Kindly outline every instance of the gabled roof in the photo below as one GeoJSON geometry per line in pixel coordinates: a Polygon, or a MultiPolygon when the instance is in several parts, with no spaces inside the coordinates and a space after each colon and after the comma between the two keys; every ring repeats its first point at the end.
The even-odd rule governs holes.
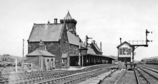
{"type": "Polygon", "coordinates": [[[49,56],[53,57],[56,56],[52,54],[45,50],[36,49],[36,50],[26,55],[27,56],[49,56]]]}
{"type": "Polygon", "coordinates": [[[70,14],[68,10],[68,12],[67,15],[63,18],[66,20],[68,20],[73,19],[70,14]]]}
{"type": "Polygon", "coordinates": [[[68,31],[67,34],[69,43],[75,45],[79,46],[80,45],[80,41],[79,37],[75,35],[68,31]]]}
{"type": "Polygon", "coordinates": [[[92,43],[96,49],[97,51],[102,52],[99,47],[98,47],[96,43],[92,43]]]}
{"type": "Polygon", "coordinates": [[[43,41],[59,41],[60,37],[61,39],[61,34],[64,27],[63,28],[63,24],[53,24],[50,23],[46,24],[34,24],[33,28],[32,29],[31,33],[28,40],[30,42],[34,42],[42,40],[43,41]]]}
{"type": "Polygon", "coordinates": [[[118,48],[125,44],[129,45],[131,47],[133,46],[129,43],[125,41],[124,42],[117,46],[117,48],[118,48]]]}

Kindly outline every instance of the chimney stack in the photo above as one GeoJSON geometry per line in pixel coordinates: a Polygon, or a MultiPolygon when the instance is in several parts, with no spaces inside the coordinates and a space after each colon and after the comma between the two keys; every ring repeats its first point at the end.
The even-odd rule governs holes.
{"type": "Polygon", "coordinates": [[[122,42],[122,38],[120,38],[120,45],[122,42]]]}
{"type": "Polygon", "coordinates": [[[54,18],[54,24],[57,24],[57,18],[54,18]]]}

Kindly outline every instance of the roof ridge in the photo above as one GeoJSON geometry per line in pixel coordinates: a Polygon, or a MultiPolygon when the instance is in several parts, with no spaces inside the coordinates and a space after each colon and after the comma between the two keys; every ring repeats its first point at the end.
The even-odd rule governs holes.
{"type": "Polygon", "coordinates": [[[125,41],[124,42],[118,45],[117,48],[118,48],[124,44],[126,43],[130,46],[132,46],[129,42],[125,41]]]}
{"type": "MultiPolygon", "coordinates": [[[[35,25],[47,25],[48,23],[36,23],[36,24],[34,22],[34,26],[35,25]]],[[[49,24],[50,25],[54,25],[63,24],[61,23],[54,23],[56,24],[53,23],[49,23],[49,24]]]]}

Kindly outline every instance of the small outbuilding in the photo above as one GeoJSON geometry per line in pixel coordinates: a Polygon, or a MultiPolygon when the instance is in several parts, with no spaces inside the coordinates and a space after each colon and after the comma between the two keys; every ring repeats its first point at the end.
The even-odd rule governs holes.
{"type": "Polygon", "coordinates": [[[54,55],[47,51],[45,47],[43,41],[42,43],[42,39],[39,44],[39,48],[38,48],[32,52],[26,55],[26,59],[27,58],[24,62],[24,67],[27,68],[34,69],[47,70],[51,70],[55,68],[55,55],[54,55]]]}

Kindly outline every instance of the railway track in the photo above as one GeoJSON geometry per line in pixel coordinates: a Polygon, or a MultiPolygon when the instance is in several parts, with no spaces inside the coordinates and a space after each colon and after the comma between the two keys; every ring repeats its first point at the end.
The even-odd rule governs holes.
{"type": "MultiPolygon", "coordinates": [[[[94,84],[108,84],[106,83],[111,84],[158,84],[158,83],[155,78],[154,78],[150,75],[149,74],[149,73],[153,75],[158,76],[156,70],[154,70],[150,68],[149,69],[147,68],[138,68],[137,66],[137,68],[131,71],[126,70],[122,70],[121,72],[118,70],[113,70],[109,75],[104,75],[106,76],[101,78],[100,82],[94,84]],[[121,73],[119,75],[116,75],[116,74],[117,73],[121,73]],[[106,81],[109,79],[111,79],[111,81],[106,81]],[[119,77],[114,77],[117,76],[119,77]],[[115,73],[115,72],[115,71],[117,72],[115,73]],[[113,74],[114,74],[115,74],[114,76],[113,74]],[[144,71],[145,70],[147,71],[144,71]],[[113,76],[113,79],[112,77],[113,76]]],[[[50,83],[56,84],[75,84],[88,79],[90,78],[95,79],[91,77],[98,77],[102,75],[103,77],[103,73],[107,72],[102,68],[102,69],[90,72],[87,72],[74,75],[65,77],[67,79],[61,79],[63,78],[57,79],[57,80],[59,81],[55,81],[56,79],[54,80],[50,80],[49,83],[47,82],[49,81],[38,83],[37,84],[52,84],[50,83]],[[53,82],[50,82],[51,81],[53,82]]],[[[87,82],[83,83],[84,84],[88,83],[88,84],[92,82],[85,81],[87,82]]],[[[91,81],[93,81],[92,79],[91,81]]]]}
{"type": "Polygon", "coordinates": [[[158,84],[158,70],[150,68],[150,67],[141,66],[137,66],[138,67],[133,70],[134,71],[129,71],[125,70],[124,73],[123,72],[115,82],[114,84],[158,84]]]}
{"type": "Polygon", "coordinates": [[[96,84],[105,84],[104,81],[106,78],[111,77],[111,75],[115,73],[117,70],[118,69],[113,69],[115,70],[112,70],[110,74],[104,76],[103,79],[102,79],[96,84]]]}
{"type": "MultiPolygon", "coordinates": [[[[59,71],[56,72],[52,71],[39,72],[35,72],[27,74],[22,73],[18,74],[16,74],[18,78],[19,76],[20,78],[13,80],[9,80],[5,81],[5,83],[3,81],[3,84],[71,84],[75,84],[90,78],[101,74],[107,71],[112,69],[113,68],[118,66],[115,65],[95,65],[97,66],[88,67],[82,70],[68,71],[63,71],[65,72],[61,71],[57,72],[59,71]]],[[[14,78],[17,78],[14,76],[13,74],[14,78]]]]}
{"type": "MultiPolygon", "coordinates": [[[[39,71],[41,72],[36,71],[38,72],[34,72],[24,73],[16,74],[14,75],[13,73],[13,78],[17,78],[16,79],[12,79],[5,81],[5,84],[37,84],[35,83],[40,84],[53,84],[51,83],[55,84],[53,83],[54,81],[55,83],[56,84],[60,84],[61,81],[65,81],[69,82],[71,81],[68,81],[74,79],[71,77],[77,77],[81,78],[77,80],[77,79],[74,81],[79,81],[87,79],[89,77],[97,75],[92,73],[93,75],[85,77],[80,77],[83,75],[80,75],[80,73],[95,71],[95,70],[97,71],[98,70],[99,71],[103,69],[104,68],[108,68],[106,69],[110,68],[117,67],[116,65],[97,65],[95,66],[88,67],[82,70],[68,71],[41,71],[43,72],[39,71]],[[75,75],[79,75],[81,76],[73,76],[75,75]]],[[[86,74],[88,73],[84,73],[86,74]]]]}
{"type": "Polygon", "coordinates": [[[94,70],[81,73],[77,73],[77,74],[70,75],[63,77],[58,78],[50,80],[46,80],[41,82],[35,83],[33,84],[76,84],[80,82],[85,81],[85,80],[90,78],[95,77],[110,70],[109,68],[109,70],[106,68],[100,68],[102,69],[98,69],[94,70]]]}
{"type": "Polygon", "coordinates": [[[158,65],[146,64],[142,65],[138,65],[140,66],[143,66],[151,68],[156,69],[158,70],[158,65]]]}
{"type": "Polygon", "coordinates": [[[129,71],[125,70],[123,74],[118,78],[114,84],[139,84],[139,81],[137,76],[138,76],[136,72],[135,73],[135,69],[134,71],[129,71]]]}
{"type": "Polygon", "coordinates": [[[158,70],[150,68],[150,67],[141,66],[137,66],[136,70],[135,68],[133,72],[131,71],[132,72],[126,71],[120,76],[120,78],[113,84],[158,84],[158,70]],[[127,76],[130,75],[130,77],[127,76]],[[131,79],[128,79],[129,78],[131,79]]]}
{"type": "Polygon", "coordinates": [[[138,84],[151,84],[147,81],[149,80],[144,76],[142,71],[141,71],[136,68],[135,71],[135,72],[137,76],[138,84]]]}
{"type": "MultiPolygon", "coordinates": [[[[137,70],[141,75],[139,76],[143,77],[146,82],[147,83],[140,83],[143,84],[158,84],[158,71],[154,69],[147,67],[141,66],[137,66],[137,70]]],[[[141,82],[143,82],[142,80],[141,82]]]]}

